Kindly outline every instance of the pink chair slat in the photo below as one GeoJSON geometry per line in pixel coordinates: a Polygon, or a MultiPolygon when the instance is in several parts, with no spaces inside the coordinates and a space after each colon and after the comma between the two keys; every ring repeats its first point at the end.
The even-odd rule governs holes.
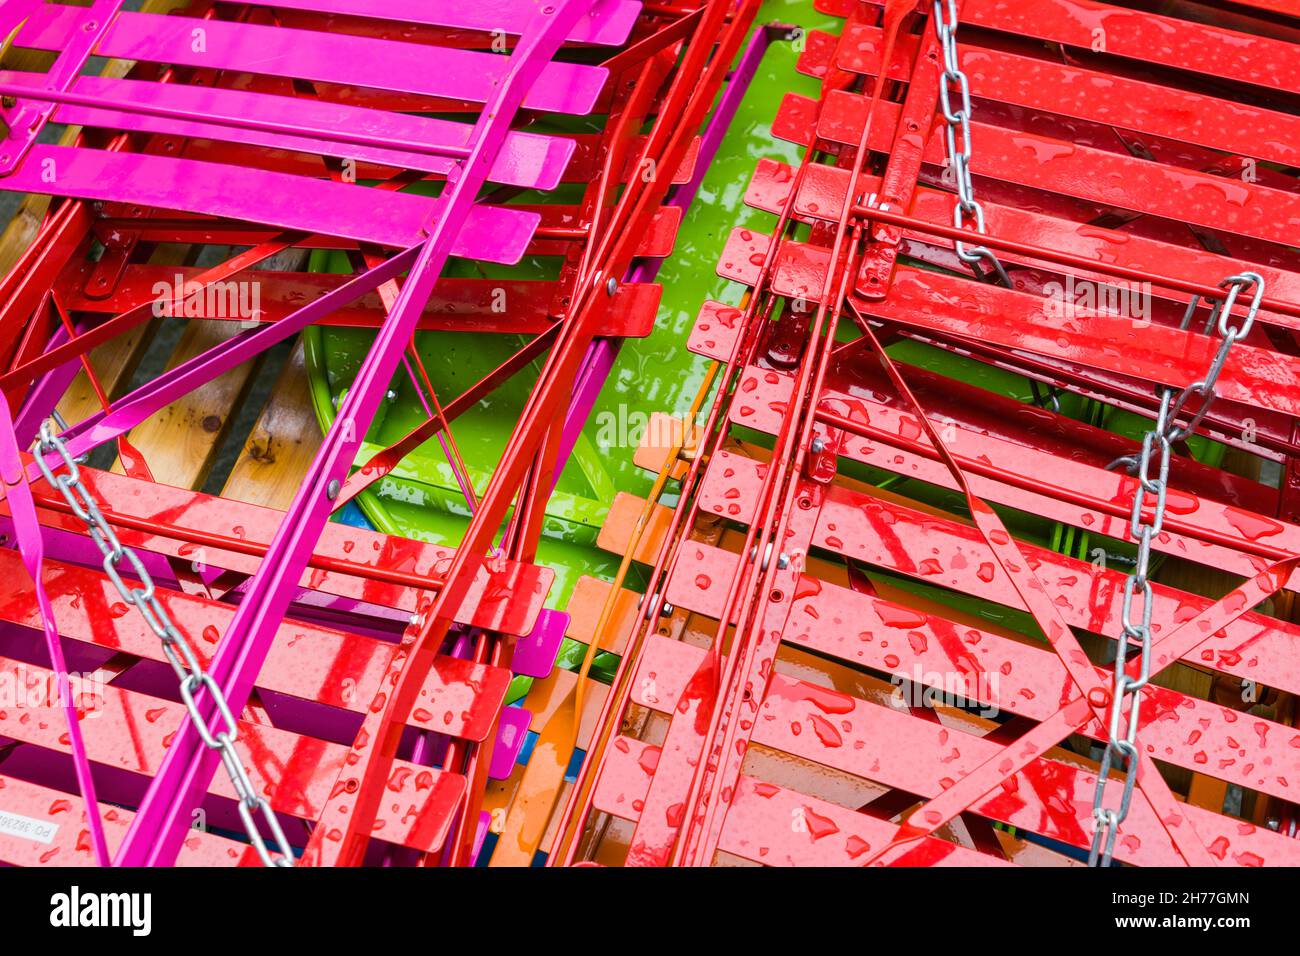
{"type": "MultiPolygon", "coordinates": [[[[60,106],[57,121],[74,125],[135,131],[257,145],[445,174],[455,161],[431,148],[412,152],[403,145],[468,147],[472,126],[464,123],[330,103],[320,100],[178,84],[163,84],[85,75],[72,86],[72,93],[94,97],[105,104],[144,105],[190,113],[190,120],[152,116],[113,109],[71,105],[60,106]],[[237,121],[248,119],[329,133],[341,131],[390,142],[392,149],[345,143],[335,138],[320,138],[205,122],[205,117],[237,121]]],[[[530,188],[553,189],[560,181],[574,150],[574,141],[524,132],[510,133],[489,177],[493,182],[530,188]]],[[[0,83],[40,84],[39,74],[0,73],[0,83]]]]}
{"type": "MultiPolygon", "coordinates": [[[[409,247],[425,240],[424,228],[437,208],[437,199],[342,183],[200,161],[37,144],[17,171],[3,181],[4,189],[101,201],[109,201],[217,216],[275,226],[282,229],[331,235],[393,247],[409,247]]],[[[521,258],[540,218],[536,213],[479,204],[471,209],[465,226],[453,244],[452,255],[512,265],[521,258]]]]}
{"type": "Polygon", "coordinates": [[[4,39],[34,11],[41,5],[41,0],[6,0],[5,4],[0,4],[0,40],[4,39]]]}
{"type": "MultiPolygon", "coordinates": [[[[64,90],[83,69],[98,43],[119,12],[122,0],[96,0],[91,6],[66,8],[76,12],[71,19],[73,26],[55,49],[56,57],[40,79],[40,86],[50,90],[64,90]]],[[[10,100],[0,101],[0,121],[6,128],[6,135],[0,150],[0,176],[9,173],[21,160],[27,149],[37,138],[53,111],[53,105],[47,101],[24,99],[10,100]]],[[[14,28],[16,19],[25,17],[27,22],[42,15],[49,7],[32,7],[24,2],[10,5],[15,9],[0,16],[0,24],[7,24],[0,32],[0,41],[6,40],[14,28]]]]}

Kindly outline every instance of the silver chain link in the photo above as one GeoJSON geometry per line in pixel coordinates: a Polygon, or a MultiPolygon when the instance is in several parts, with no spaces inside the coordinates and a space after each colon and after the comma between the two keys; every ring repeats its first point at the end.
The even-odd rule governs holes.
{"type": "Polygon", "coordinates": [[[95,500],[81,482],[78,464],[48,421],[42,424],[35,459],[46,481],[59,491],[75,515],[83,522],[102,555],[104,571],[124,600],[138,609],[152,632],[160,639],[165,654],[179,680],[181,698],[205,746],[218,752],[238,796],[238,811],[250,841],[266,866],[292,867],[294,856],[282,829],[267,800],[257,794],[235,748],[239,728],[217,681],[204,671],[184,636],[180,633],[157,598],[154,583],[137,554],[119,541],[95,500]],[[196,695],[206,688],[223,726],[214,734],[199,713],[196,695]],[[260,814],[279,850],[273,856],[258,828],[255,814],[260,814]],[[59,454],[67,473],[55,474],[45,459],[51,452],[59,454]],[[133,588],[118,571],[124,559],[140,583],[133,588]]]}
{"type": "MultiPolygon", "coordinates": [[[[940,78],[940,106],[946,123],[945,130],[948,165],[955,181],[958,202],[954,207],[953,225],[963,230],[971,223],[979,234],[987,233],[983,207],[975,197],[970,166],[972,151],[971,123],[972,109],[968,77],[960,68],[956,38],[959,23],[956,0],[934,0],[933,18],[943,57],[943,71],[940,78]],[[958,109],[953,109],[954,95],[960,100],[958,109]]],[[[1003,285],[1010,287],[1011,283],[1004,267],[994,253],[985,246],[970,246],[958,241],[954,246],[958,257],[980,275],[979,266],[982,260],[1003,285]]]]}
{"type": "MultiPolygon", "coordinates": [[[[1099,769],[1093,804],[1095,826],[1089,858],[1089,866],[1110,866],[1120,824],[1126,819],[1133,797],[1139,763],[1137,737],[1142,691],[1150,679],[1151,622],[1153,597],[1149,576],[1152,541],[1160,534],[1165,516],[1168,478],[1172,446],[1192,435],[1215,399],[1215,386],[1232,346],[1250,332],[1264,292],[1264,279],[1256,273],[1247,272],[1227,278],[1219,285],[1228,292],[1213,305],[1204,329],[1208,335],[1216,326],[1222,340],[1205,376],[1178,392],[1164,387],[1154,428],[1144,434],[1140,453],[1114,460],[1107,468],[1126,467],[1139,481],[1131,512],[1130,533],[1138,545],[1134,568],[1126,579],[1122,605],[1122,636],[1116,643],[1112,696],[1109,715],[1108,739],[1099,769]],[[1119,760],[1125,776],[1118,808],[1106,807],[1104,798],[1111,767],[1119,760]],[[1232,326],[1232,312],[1242,292],[1254,288],[1247,314],[1239,326],[1232,326]],[[1127,676],[1127,651],[1134,641],[1140,646],[1140,669],[1137,679],[1127,676]],[[1177,422],[1194,394],[1203,400],[1185,425],[1177,422]],[[1142,602],[1140,620],[1134,621],[1134,603],[1139,594],[1142,602]],[[1154,498],[1149,521],[1144,513],[1148,495],[1154,498]],[[1158,454],[1157,474],[1152,476],[1152,459],[1158,454]],[[1126,698],[1130,704],[1126,723],[1122,717],[1126,698]]],[[[1180,326],[1186,331],[1202,302],[1198,295],[1191,300],[1180,326]]]]}

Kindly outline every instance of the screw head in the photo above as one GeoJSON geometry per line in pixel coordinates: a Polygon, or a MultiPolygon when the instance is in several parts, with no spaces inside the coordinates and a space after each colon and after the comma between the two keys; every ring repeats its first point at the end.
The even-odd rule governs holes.
{"type": "Polygon", "coordinates": [[[606,290],[608,295],[611,296],[615,295],[618,285],[616,278],[610,277],[606,283],[606,290]]]}

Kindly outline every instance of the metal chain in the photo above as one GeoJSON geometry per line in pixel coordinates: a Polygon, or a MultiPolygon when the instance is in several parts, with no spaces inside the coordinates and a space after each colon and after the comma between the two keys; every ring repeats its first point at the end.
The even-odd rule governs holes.
{"type": "Polygon", "coordinates": [[[155,593],[154,583],[135,551],[121,543],[95,500],[80,481],[79,466],[47,420],[42,424],[35,459],[46,481],[60,492],[75,515],[85,524],[90,536],[103,556],[103,570],[126,602],[136,607],[153,633],[160,639],[166,656],[180,682],[180,696],[205,746],[218,752],[238,796],[238,811],[249,839],[266,866],[292,867],[294,856],[280,825],[268,802],[257,794],[235,748],[239,728],[216,681],[205,672],[182,634],[176,628],[155,593]],[[213,733],[198,710],[196,695],[206,687],[224,728],[213,733]],[[258,828],[254,814],[261,814],[279,850],[272,856],[258,828]],[[133,588],[122,577],[118,569],[124,559],[141,584],[133,588]],[[45,459],[52,452],[59,454],[67,473],[55,474],[45,459]]]}
{"type": "MultiPolygon", "coordinates": [[[[1149,576],[1152,541],[1160,534],[1165,516],[1168,478],[1172,446],[1192,435],[1215,399],[1215,386],[1232,346],[1250,332],[1264,292],[1264,279],[1254,272],[1233,275],[1219,284],[1228,293],[1212,307],[1205,328],[1207,334],[1216,327],[1223,340],[1205,376],[1176,393],[1172,388],[1163,388],[1155,426],[1144,435],[1140,453],[1111,462],[1110,469],[1123,465],[1139,480],[1131,511],[1130,534],[1139,545],[1134,568],[1126,580],[1122,605],[1122,635],[1116,644],[1112,696],[1109,715],[1108,739],[1098,773],[1093,804],[1095,826],[1089,858],[1089,866],[1110,866],[1119,827],[1129,812],[1137,778],[1138,758],[1137,736],[1142,690],[1149,682],[1153,596],[1149,576]],[[1118,808],[1106,808],[1104,798],[1109,772],[1117,760],[1121,763],[1125,777],[1118,808]],[[1254,288],[1248,312],[1239,326],[1232,326],[1232,311],[1243,291],[1254,288]],[[1140,646],[1140,670],[1137,679],[1127,676],[1127,651],[1134,641],[1140,646]],[[1203,399],[1184,426],[1177,422],[1193,394],[1203,399]],[[1142,602],[1140,620],[1134,621],[1134,602],[1139,594],[1142,602]],[[1144,513],[1148,494],[1155,497],[1149,520],[1144,513]],[[1123,721],[1124,700],[1130,701],[1127,722],[1123,721]],[[1152,461],[1158,451],[1157,475],[1152,476],[1152,461]]],[[[1199,295],[1190,301],[1180,327],[1187,329],[1201,302],[1199,295]]]]}
{"type": "MultiPolygon", "coordinates": [[[[945,130],[948,165],[955,180],[958,201],[954,208],[953,223],[956,228],[965,229],[970,222],[980,234],[986,233],[984,209],[975,197],[970,167],[972,144],[970,123],[972,114],[969,81],[959,64],[956,36],[959,24],[956,0],[934,0],[933,18],[943,57],[943,71],[940,78],[940,105],[946,124],[945,130]],[[953,109],[954,94],[960,99],[958,109],[953,109]]],[[[982,260],[1004,286],[1010,287],[1011,283],[1004,267],[994,253],[985,246],[970,246],[958,241],[955,245],[956,255],[983,279],[988,276],[980,273],[979,264],[982,260]]]]}

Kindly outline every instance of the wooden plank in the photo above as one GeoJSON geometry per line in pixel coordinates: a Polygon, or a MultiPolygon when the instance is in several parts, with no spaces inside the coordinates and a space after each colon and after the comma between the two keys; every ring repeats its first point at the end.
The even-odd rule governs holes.
{"type": "MultiPolygon", "coordinates": [[[[235,368],[165,407],[131,431],[129,439],[142,453],[156,482],[191,489],[199,488],[208,474],[235,411],[243,397],[261,359],[257,359],[235,368]]],[[[170,368],[203,352],[240,333],[237,323],[215,320],[190,320],[168,364],[170,368]]],[[[122,474],[120,461],[112,469],[122,474]]]]}
{"type": "MultiPolygon", "coordinates": [[[[120,395],[130,380],[147,344],[157,332],[157,320],[136,327],[90,351],[90,360],[103,388],[110,398],[120,395]]],[[[84,369],[79,372],[58,403],[58,411],[69,424],[75,424],[101,409],[100,401],[92,388],[84,369]]]]}
{"type": "MultiPolygon", "coordinates": [[[[157,332],[161,323],[159,319],[153,319],[113,338],[90,352],[90,360],[102,387],[111,400],[125,392],[139,363],[157,332]]],[[[101,409],[101,404],[83,367],[76,376],[57,405],[59,412],[69,424],[75,424],[101,409]]],[[[161,265],[178,265],[184,261],[188,247],[164,245],[154,249],[149,258],[150,263],[161,265]]]]}
{"type": "Polygon", "coordinates": [[[232,470],[222,491],[224,497],[284,510],[288,507],[299,488],[322,441],[321,431],[311,404],[303,346],[299,341],[275,385],[232,470]]]}

